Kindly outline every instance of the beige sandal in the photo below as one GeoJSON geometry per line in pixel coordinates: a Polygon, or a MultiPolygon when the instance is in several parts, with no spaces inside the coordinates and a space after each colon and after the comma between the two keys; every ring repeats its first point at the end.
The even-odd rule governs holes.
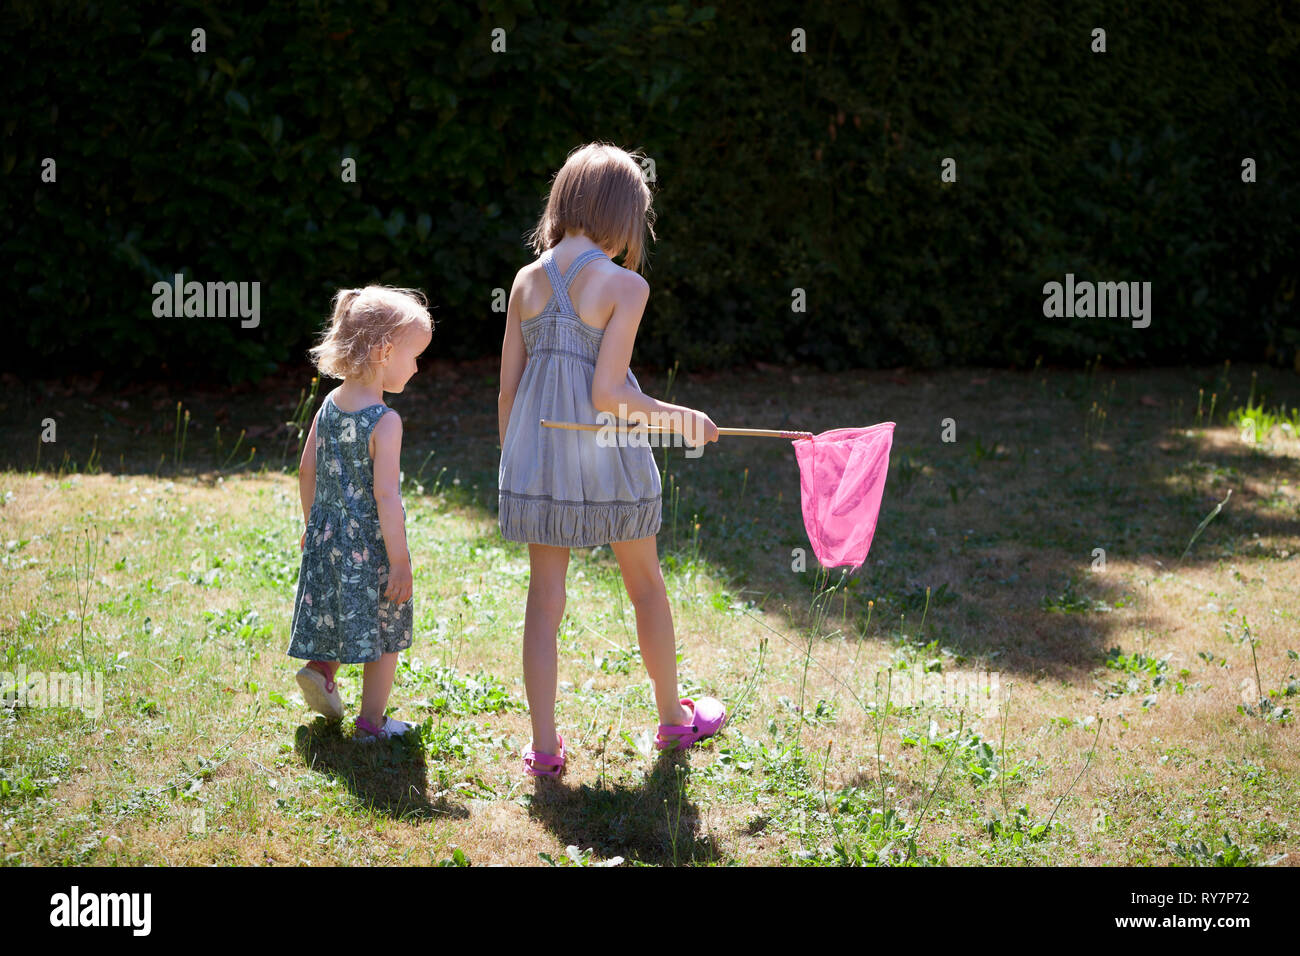
{"type": "Polygon", "coordinates": [[[309,664],[297,671],[296,679],[306,702],[311,709],[331,719],[341,719],[344,711],[342,700],[338,693],[336,680],[327,677],[309,664]]]}

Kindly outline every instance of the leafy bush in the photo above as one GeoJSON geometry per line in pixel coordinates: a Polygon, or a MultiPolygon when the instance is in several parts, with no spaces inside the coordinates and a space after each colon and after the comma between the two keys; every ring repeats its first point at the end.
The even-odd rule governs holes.
{"type": "Polygon", "coordinates": [[[382,282],[426,288],[436,308],[435,354],[468,358],[498,349],[503,319],[492,298],[531,257],[521,239],[537,218],[548,182],[571,148],[594,137],[645,150],[655,161],[660,240],[652,251],[650,301],[636,361],[701,367],[761,358],[843,366],[1074,362],[1094,356],[1141,363],[1268,356],[1300,367],[1295,301],[1297,141],[1295,72],[1300,26],[1265,0],[1138,5],[1121,12],[1100,0],[1009,5],[870,2],[864,5],[627,3],[605,0],[537,7],[523,0],[436,4],[393,0],[382,14],[339,3],[309,8],[281,0],[235,8],[153,2],[84,4],[19,1],[7,6],[1,40],[14,112],[5,124],[0,212],[11,314],[22,348],[6,350],[5,364],[24,373],[73,368],[256,380],[282,362],[300,362],[337,286],[382,282]],[[1044,319],[1042,285],[1071,271],[1080,280],[1153,282],[1152,326],[1134,331],[1124,319],[1044,319]],[[154,319],[152,285],[179,273],[189,281],[260,281],[262,318],[255,329],[231,319],[154,319]],[[1108,53],[1090,52],[1092,25],[1107,29],[1108,53]],[[958,182],[939,182],[941,158],[957,159],[958,182]],[[1257,160],[1258,183],[1241,183],[1242,157],[1257,160]],[[57,183],[41,183],[43,158],[57,160],[57,183]],[[807,313],[791,312],[792,289],[806,291],[807,313]],[[193,29],[206,29],[207,52],[191,52],[193,29]],[[342,159],[356,159],[357,182],[342,182],[342,159]],[[806,30],[807,53],[790,50],[794,28],[806,30]],[[506,53],[491,52],[493,29],[505,30],[506,53]]]}

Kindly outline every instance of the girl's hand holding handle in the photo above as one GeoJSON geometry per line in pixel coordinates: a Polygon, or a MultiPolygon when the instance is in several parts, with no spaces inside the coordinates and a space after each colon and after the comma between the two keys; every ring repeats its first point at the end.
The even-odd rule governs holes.
{"type": "Polygon", "coordinates": [[[690,447],[696,447],[719,440],[718,428],[708,415],[698,410],[689,410],[694,419],[685,422],[684,441],[690,447]]]}

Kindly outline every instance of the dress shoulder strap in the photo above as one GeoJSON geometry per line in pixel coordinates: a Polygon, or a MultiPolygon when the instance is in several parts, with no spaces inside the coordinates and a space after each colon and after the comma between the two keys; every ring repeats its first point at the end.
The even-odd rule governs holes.
{"type": "Polygon", "coordinates": [[[566,295],[577,275],[586,265],[597,259],[608,258],[601,250],[591,249],[580,254],[571,264],[564,277],[564,283],[566,295]]]}
{"type": "Polygon", "coordinates": [[[555,305],[563,310],[565,309],[572,310],[567,295],[567,289],[554,261],[552,249],[547,249],[542,256],[542,264],[546,275],[552,287],[552,299],[555,305]]]}
{"type": "Polygon", "coordinates": [[[552,249],[548,249],[543,256],[543,266],[553,288],[556,306],[566,313],[577,314],[567,293],[578,273],[590,262],[600,258],[609,258],[602,252],[593,248],[582,253],[572,263],[562,277],[554,260],[552,249]]]}
{"type": "MultiPolygon", "coordinates": [[[[334,401],[331,393],[327,397],[321,408],[323,430],[336,440],[345,443],[357,441],[368,441],[369,435],[381,418],[393,409],[383,403],[376,403],[351,412],[341,410],[334,401]]],[[[322,430],[318,425],[318,433],[322,430]]]]}

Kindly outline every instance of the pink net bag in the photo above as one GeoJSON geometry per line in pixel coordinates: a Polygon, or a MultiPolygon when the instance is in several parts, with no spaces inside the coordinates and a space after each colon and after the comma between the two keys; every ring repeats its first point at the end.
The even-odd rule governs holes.
{"type": "Polygon", "coordinates": [[[802,512],[806,530],[815,555],[822,566],[829,568],[845,565],[860,567],[866,559],[876,527],[887,475],[895,422],[886,422],[863,428],[840,428],[792,441],[800,470],[802,512]]]}

